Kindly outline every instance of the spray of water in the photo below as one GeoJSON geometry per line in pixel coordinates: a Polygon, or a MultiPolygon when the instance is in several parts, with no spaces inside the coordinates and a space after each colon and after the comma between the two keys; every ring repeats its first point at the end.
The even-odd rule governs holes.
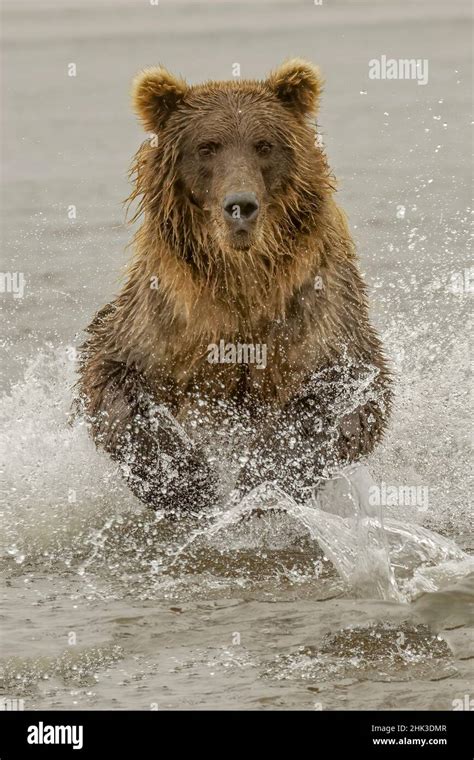
{"type": "Polygon", "coordinates": [[[50,351],[39,355],[27,368],[23,379],[1,398],[0,407],[4,422],[0,445],[2,476],[1,506],[3,515],[1,538],[4,556],[20,565],[37,561],[66,565],[83,575],[94,570],[97,563],[104,562],[113,535],[116,545],[115,566],[120,565],[118,554],[126,555],[152,572],[177,569],[181,560],[198,546],[222,550],[223,543],[228,552],[245,547],[258,554],[270,534],[274,546],[290,545],[303,532],[333,565],[349,592],[360,596],[401,601],[441,587],[445,578],[461,577],[472,570],[472,561],[454,542],[419,524],[414,513],[411,522],[398,512],[381,505],[373,507],[367,495],[376,483],[367,466],[350,467],[323,485],[312,501],[299,505],[280,489],[266,482],[236,503],[231,497],[224,508],[210,505],[209,516],[198,528],[181,529],[169,537],[170,525],[160,529],[161,515],[151,517],[129,492],[115,466],[93,446],[83,422],[71,420],[71,391],[74,381],[74,366],[64,351],[50,351]],[[254,523],[253,530],[240,530],[237,548],[234,527],[254,523]],[[161,552],[153,553],[154,541],[159,543],[161,552]]]}

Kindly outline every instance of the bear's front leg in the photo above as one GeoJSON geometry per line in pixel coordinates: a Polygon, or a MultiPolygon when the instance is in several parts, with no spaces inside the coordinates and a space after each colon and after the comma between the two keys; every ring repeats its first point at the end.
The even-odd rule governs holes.
{"type": "Polygon", "coordinates": [[[364,369],[352,366],[331,368],[314,374],[305,385],[301,392],[282,409],[270,413],[252,443],[247,462],[239,474],[235,495],[242,496],[265,481],[273,482],[298,501],[304,501],[310,497],[320,478],[330,477],[339,469],[370,453],[382,435],[390,408],[390,393],[385,376],[375,368],[364,369]]]}
{"type": "Polygon", "coordinates": [[[204,453],[189,437],[165,406],[156,402],[140,374],[118,364],[109,375],[109,380],[86,400],[84,406],[97,445],[105,449],[119,465],[129,487],[140,500],[156,509],[164,509],[168,515],[178,515],[183,512],[196,513],[211,504],[215,494],[216,477],[209,466],[204,453]]]}

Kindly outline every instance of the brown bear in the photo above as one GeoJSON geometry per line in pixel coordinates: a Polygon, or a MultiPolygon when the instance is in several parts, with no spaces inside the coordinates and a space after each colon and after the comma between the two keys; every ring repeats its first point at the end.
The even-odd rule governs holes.
{"type": "Polygon", "coordinates": [[[135,182],[129,201],[140,200],[133,220],[144,217],[134,239],[134,253],[124,286],[115,300],[100,310],[89,327],[81,357],[79,389],[82,408],[95,441],[119,463],[133,492],[144,502],[169,512],[198,511],[230,490],[239,497],[266,480],[275,483],[296,500],[306,500],[320,479],[371,451],[386,427],[391,401],[390,376],[379,339],[369,321],[366,291],[344,214],[334,202],[335,182],[313,127],[323,85],[317,67],[298,58],[284,63],[264,81],[229,81],[190,86],[163,68],[146,69],[133,83],[133,106],[151,138],[138,149],[132,170],[135,182]]]}

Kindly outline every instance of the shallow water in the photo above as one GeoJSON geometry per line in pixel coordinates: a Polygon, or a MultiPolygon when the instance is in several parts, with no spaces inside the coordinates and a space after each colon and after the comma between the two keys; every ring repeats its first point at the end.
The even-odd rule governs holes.
{"type": "Polygon", "coordinates": [[[400,707],[450,709],[452,701],[467,694],[472,673],[472,625],[474,621],[474,563],[463,538],[468,529],[467,510],[437,524],[444,536],[433,530],[436,513],[398,506],[371,507],[368,497],[378,462],[351,468],[326,484],[318,498],[299,506],[282,492],[263,486],[229,509],[211,509],[202,519],[175,523],[141,507],[124,485],[116,468],[93,447],[82,424],[70,420],[69,406],[75,367],[64,351],[44,353],[0,404],[7,428],[2,459],[8,494],[2,520],[2,569],[7,579],[2,619],[3,653],[1,660],[2,696],[24,698],[26,709],[51,708],[266,708],[356,709],[400,707]]]}
{"type": "Polygon", "coordinates": [[[0,441],[1,572],[5,580],[1,618],[0,695],[25,700],[25,709],[54,708],[452,709],[453,701],[472,693],[474,600],[472,512],[467,496],[471,468],[468,328],[472,295],[466,284],[471,171],[465,156],[470,105],[468,5],[464,2],[374,3],[267,3],[247,14],[233,3],[202,4],[162,3],[156,9],[130,2],[48,3],[33,6],[16,2],[4,3],[5,78],[5,176],[3,246],[8,262],[4,269],[26,272],[25,299],[5,298],[0,441]],[[262,509],[275,506],[287,512],[251,517],[254,502],[236,505],[230,514],[210,505],[209,514],[194,523],[173,524],[146,510],[131,495],[107,457],[96,451],[83,426],[70,423],[77,332],[117,290],[118,273],[131,232],[122,226],[121,200],[128,194],[125,167],[143,136],[129,111],[127,87],[136,70],[160,60],[192,81],[230,77],[232,61],[241,61],[244,76],[262,75],[293,53],[318,61],[327,79],[320,124],[330,161],[340,181],[340,201],[349,214],[369,288],[373,315],[397,374],[395,410],[385,440],[368,462],[327,485],[317,502],[294,506],[283,494],[252,494],[262,509]],[[430,84],[368,82],[367,60],[382,53],[430,59],[430,84]],[[414,503],[371,505],[370,488],[421,488],[414,503]],[[73,83],[64,76],[63,62],[77,59],[79,76],[73,83]],[[33,103],[36,118],[24,120],[24,102],[33,103]],[[77,220],[67,219],[68,203],[77,205],[77,220]]]}

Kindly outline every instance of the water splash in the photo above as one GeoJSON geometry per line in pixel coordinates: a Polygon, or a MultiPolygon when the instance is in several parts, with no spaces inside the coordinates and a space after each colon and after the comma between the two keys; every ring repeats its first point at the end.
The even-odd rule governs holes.
{"type": "Polygon", "coordinates": [[[96,450],[83,423],[71,420],[72,387],[75,381],[74,362],[69,360],[67,348],[51,349],[38,356],[28,364],[23,380],[17,383],[0,400],[2,427],[0,438],[0,468],[2,476],[0,507],[2,514],[1,543],[4,554],[27,562],[38,556],[51,560],[55,558],[67,562],[90,530],[102,526],[109,515],[132,509],[138,504],[121,480],[116,468],[107,457],[96,450]]]}
{"type": "MultiPolygon", "coordinates": [[[[265,560],[265,548],[284,549],[305,535],[312,542],[315,557],[323,553],[353,595],[400,601],[442,588],[443,582],[462,577],[471,570],[472,560],[452,541],[417,523],[416,514],[408,521],[396,511],[371,505],[368,495],[375,482],[366,466],[349,467],[320,488],[317,498],[300,506],[281,490],[265,483],[239,502],[230,501],[225,508],[211,504],[208,516],[198,525],[168,526],[161,516],[144,511],[123,482],[115,465],[94,447],[83,424],[70,421],[71,389],[74,382],[74,363],[69,360],[66,348],[40,354],[26,369],[25,378],[0,399],[0,410],[5,421],[0,442],[0,459],[4,476],[1,497],[3,516],[1,535],[4,556],[18,566],[36,561],[71,568],[84,575],[94,572],[99,565],[128,579],[134,571],[147,574],[152,581],[162,580],[167,572],[179,571],[181,559],[201,545],[205,550],[199,562],[205,567],[207,550],[230,554],[245,550],[265,560]],[[275,510],[286,513],[284,520],[274,515],[275,510]],[[258,512],[264,519],[253,519],[258,512]]],[[[218,583],[220,570],[217,563],[209,565],[218,583]]],[[[287,568],[282,571],[286,578],[291,576],[287,568]]]]}
{"type": "MultiPolygon", "coordinates": [[[[444,566],[449,577],[456,573],[460,577],[471,569],[474,563],[454,542],[418,525],[390,519],[384,521],[381,510],[375,512],[365,498],[369,485],[374,482],[365,466],[349,468],[327,484],[321,495],[312,503],[299,505],[279,487],[269,483],[262,484],[217,517],[212,525],[195,531],[175,555],[172,566],[197,542],[203,542],[210,547],[214,545],[217,537],[223,533],[228,539],[232,527],[255,518],[259,520],[266,517],[272,519],[283,513],[302,525],[332,563],[349,590],[356,595],[388,600],[407,601],[428,589],[437,588],[427,569],[437,565],[438,584],[442,583],[444,566]]],[[[258,539],[253,531],[254,548],[258,550],[258,539]]],[[[278,520],[274,528],[278,530],[278,520]]]]}

